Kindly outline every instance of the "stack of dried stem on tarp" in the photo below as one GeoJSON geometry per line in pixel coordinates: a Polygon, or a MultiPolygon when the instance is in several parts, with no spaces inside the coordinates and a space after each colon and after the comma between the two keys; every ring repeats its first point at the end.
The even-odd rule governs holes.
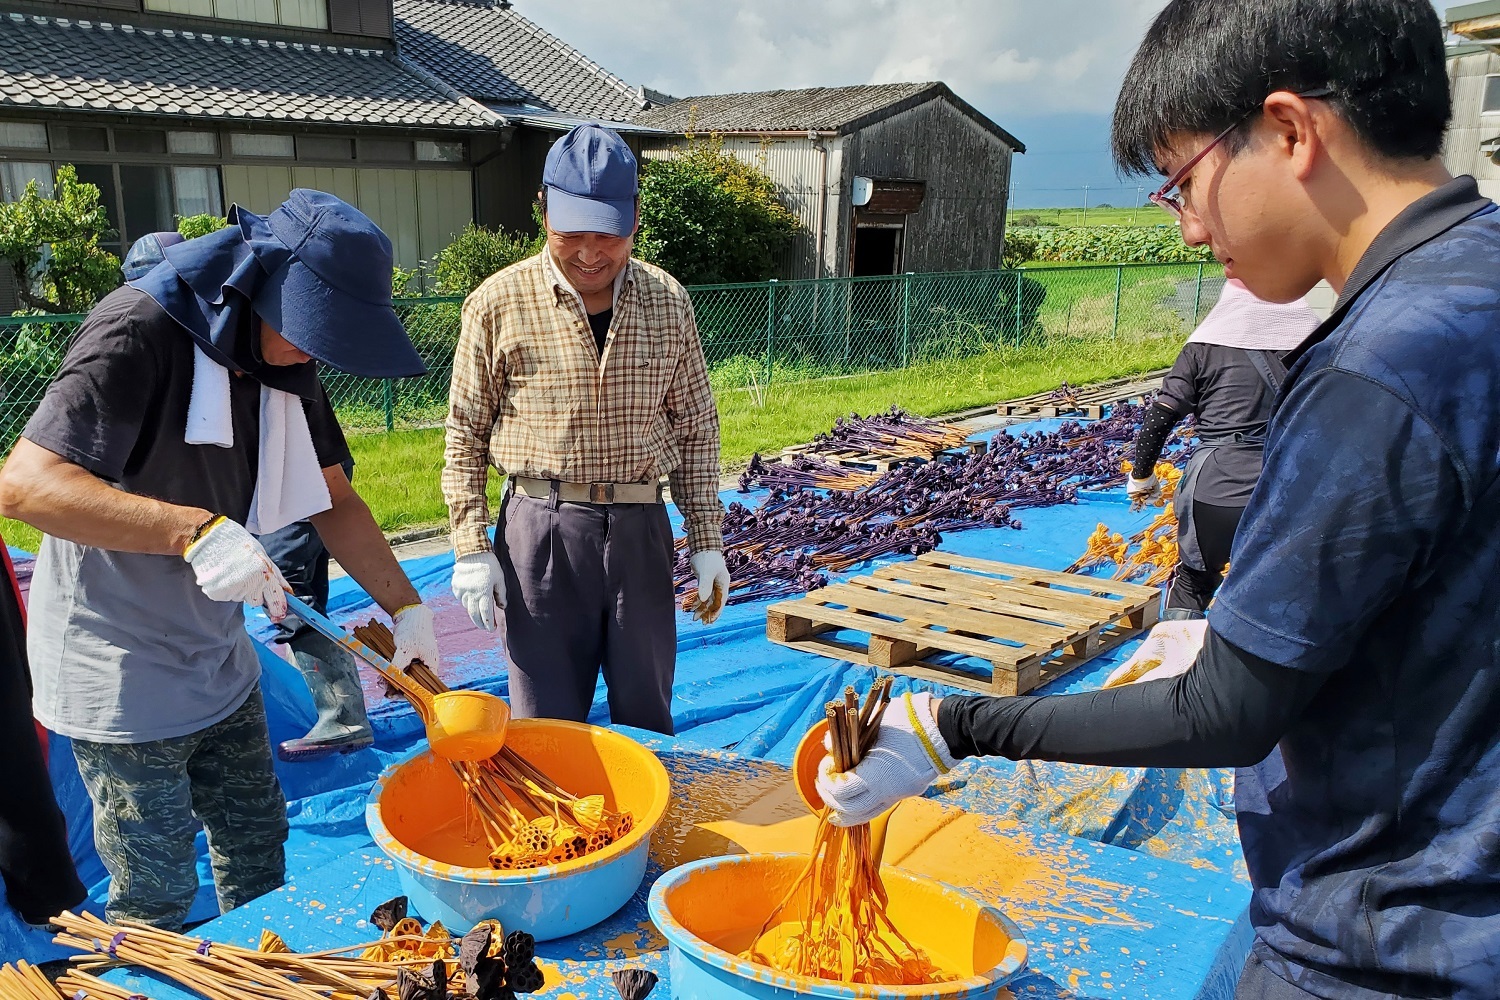
{"type": "Polygon", "coordinates": [[[0,1000],[59,1000],[59,991],[40,969],[21,960],[14,965],[7,964],[0,968],[0,1000]]]}
{"type": "MultiPolygon", "coordinates": [[[[80,952],[56,984],[64,996],[113,1000],[139,1000],[141,993],[100,979],[99,973],[126,966],[152,973],[211,1000],[513,1000],[517,994],[536,992],[544,987],[544,977],[534,960],[534,939],[521,930],[506,935],[496,921],[482,922],[457,942],[436,922],[424,930],[421,922],[407,914],[407,898],[400,896],[377,907],[369,921],[383,931],[381,940],[313,953],[293,953],[278,935],[264,930],[256,950],[170,932],[132,921],[107,922],[95,916],[64,913],[55,920],[62,929],[55,943],[80,952]]],[[[21,1000],[57,1000],[55,992],[14,994],[21,1000]]],[[[30,970],[29,988],[35,989],[36,970],[30,970]]],[[[4,973],[0,972],[0,990],[9,985],[4,973]]]]}
{"type": "MultiPolygon", "coordinates": [[[[752,946],[742,957],[791,975],[852,983],[882,985],[914,985],[941,982],[943,977],[927,956],[904,936],[887,915],[887,895],[880,875],[881,853],[875,846],[870,823],[846,828],[831,825],[826,807],[820,816],[809,863],[791,889],[768,916],[752,946]]],[[[838,772],[852,770],[873,746],[890,697],[890,677],[876,682],[861,705],[852,686],[846,689],[843,702],[829,702],[826,707],[833,765],[838,772]]]]}
{"type": "MultiPolygon", "coordinates": [[[[635,820],[630,812],[609,810],[601,794],[576,795],[555,782],[509,747],[503,747],[494,757],[478,762],[449,762],[463,786],[490,849],[490,867],[501,871],[527,870],[563,863],[601,850],[630,833],[635,820]]],[[[355,637],[388,660],[395,656],[395,642],[389,627],[375,620],[353,629],[355,637]]],[[[403,672],[432,696],[450,690],[427,665],[415,660],[403,672]]]]}
{"type": "MultiPolygon", "coordinates": [[[[945,532],[982,527],[1021,527],[1016,511],[1075,502],[1079,490],[1117,486],[1123,482],[1121,465],[1133,441],[1145,405],[1116,404],[1107,418],[1085,424],[1068,420],[1053,431],[995,435],[986,451],[943,456],[942,460],[899,465],[870,482],[867,472],[840,485],[838,467],[806,458],[788,466],[754,460],[741,481],[742,492],[764,487],[770,493],[758,506],[730,503],[723,524],[726,563],[733,581],[728,604],[790,596],[827,585],[828,575],[873,559],[920,554],[938,546],[945,532]]],[[[697,591],[685,541],[679,541],[674,575],[679,592],[697,591]]]]}

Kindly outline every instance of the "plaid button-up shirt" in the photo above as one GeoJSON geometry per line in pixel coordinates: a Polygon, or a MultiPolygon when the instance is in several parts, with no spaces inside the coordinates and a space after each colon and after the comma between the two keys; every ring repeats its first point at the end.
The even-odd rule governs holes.
{"type": "Polygon", "coordinates": [[[684,518],[692,551],[721,550],[723,507],[718,498],[720,429],[691,301],[680,283],[657,267],[631,258],[616,296],[613,317],[601,360],[581,300],[551,266],[544,251],[488,278],[465,300],[452,377],[442,484],[456,556],[487,551],[490,517],[485,490],[490,465],[508,474],[578,483],[653,483],[668,475],[673,499],[684,518]]]}

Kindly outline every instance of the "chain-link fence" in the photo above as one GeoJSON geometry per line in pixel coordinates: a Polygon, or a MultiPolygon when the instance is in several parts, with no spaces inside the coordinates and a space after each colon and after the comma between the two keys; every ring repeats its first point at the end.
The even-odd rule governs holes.
{"type": "MultiPolygon", "coordinates": [[[[705,286],[690,289],[715,388],[741,388],[897,369],[1020,349],[1062,354],[1078,344],[1117,338],[1183,337],[1216,302],[1224,278],[1215,265],[1177,264],[1034,268],[1025,270],[919,274],[705,286]]],[[[445,415],[453,354],[459,330],[461,300],[450,298],[399,299],[398,309],[430,372],[419,379],[377,380],[330,373],[324,379],[344,427],[353,431],[438,426],[445,415]]],[[[77,316],[0,317],[0,449],[9,450],[56,371],[82,318],[77,316]]]]}

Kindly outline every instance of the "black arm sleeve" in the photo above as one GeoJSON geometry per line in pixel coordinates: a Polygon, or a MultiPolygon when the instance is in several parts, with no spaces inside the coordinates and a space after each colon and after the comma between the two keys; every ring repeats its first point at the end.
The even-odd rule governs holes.
{"type": "Polygon", "coordinates": [[[1171,408],[1155,402],[1148,407],[1141,427],[1136,436],[1132,461],[1132,476],[1144,480],[1155,467],[1173,427],[1179,418],[1171,408]]]}
{"type": "Polygon", "coordinates": [[[1210,629],[1194,667],[1180,676],[1093,692],[1046,697],[943,697],[938,712],[939,728],[954,757],[985,755],[1117,766],[1200,767],[1248,766],[1263,760],[1306,708],[1327,677],[1277,666],[1230,645],[1210,629]]]}

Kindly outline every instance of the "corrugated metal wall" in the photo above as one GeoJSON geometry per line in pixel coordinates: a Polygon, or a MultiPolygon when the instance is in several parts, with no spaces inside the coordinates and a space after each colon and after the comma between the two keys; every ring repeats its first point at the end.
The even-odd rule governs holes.
{"type": "Polygon", "coordinates": [[[357,206],[377,222],[393,242],[397,265],[408,268],[430,259],[473,219],[471,172],[464,170],[424,170],[233,164],[222,167],[225,200],[256,212],[268,212],[280,204],[294,187],[308,187],[328,191],[357,206]]]}
{"type": "Polygon", "coordinates": [[[1482,193],[1491,198],[1500,198],[1500,166],[1480,150],[1481,143],[1500,136],[1500,114],[1485,115],[1481,113],[1486,75],[1500,73],[1500,55],[1484,52],[1453,57],[1447,61],[1453,101],[1453,118],[1445,143],[1443,159],[1450,172],[1456,175],[1468,173],[1477,179],[1482,193]]]}
{"type": "MultiPolygon", "coordinates": [[[[844,139],[834,138],[825,140],[828,149],[827,186],[825,190],[823,175],[823,155],[809,138],[803,137],[752,137],[726,136],[721,140],[724,151],[766,173],[776,185],[781,200],[799,219],[802,227],[783,259],[781,273],[782,278],[809,278],[843,273],[836,270],[838,258],[834,248],[839,206],[842,202],[841,168],[844,139]],[[815,250],[819,192],[826,190],[824,267],[820,275],[817,267],[815,250]]],[[[678,139],[647,139],[642,153],[647,160],[669,156],[684,140],[678,139]]]]}
{"type": "MultiPolygon", "coordinates": [[[[1003,252],[1004,224],[1012,150],[1004,142],[941,97],[871,125],[849,138],[848,177],[903,178],[926,181],[926,193],[920,211],[907,217],[902,270],[916,272],[975,270],[999,267],[1003,252]]],[[[839,240],[846,268],[848,257],[847,232],[839,240]]]]}

